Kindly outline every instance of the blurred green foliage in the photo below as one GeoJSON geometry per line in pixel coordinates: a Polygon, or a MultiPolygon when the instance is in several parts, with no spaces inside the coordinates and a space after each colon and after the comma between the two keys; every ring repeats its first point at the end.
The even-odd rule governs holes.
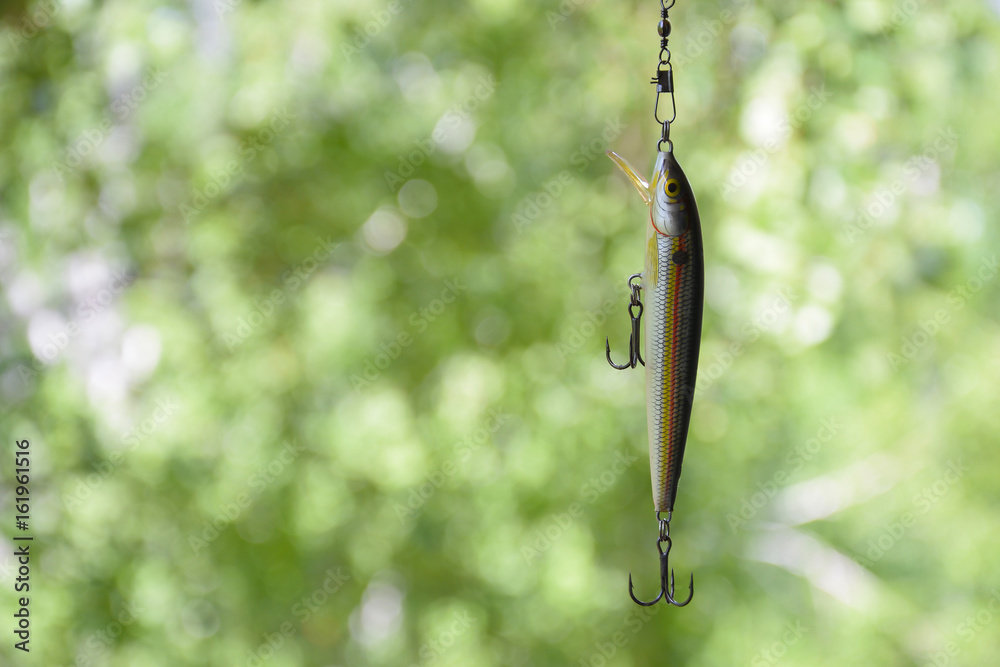
{"type": "Polygon", "coordinates": [[[1000,343],[996,257],[1000,143],[1000,32],[997,3],[904,0],[679,2],[671,12],[677,91],[676,152],[699,198],[709,267],[700,384],[673,530],[678,578],[696,572],[695,600],[688,608],[641,611],[627,599],[629,570],[642,597],[653,590],[657,570],[646,448],[642,373],[609,370],[599,340],[607,335],[620,356],[627,338],[624,279],[641,268],[645,214],[640,200],[601,154],[609,146],[646,170],[659,132],[652,118],[657,2],[412,2],[43,0],[5,3],[0,11],[0,390],[3,396],[2,529],[12,538],[12,442],[32,442],[32,653],[11,648],[14,560],[1,560],[5,665],[695,665],[992,664],[1000,648],[1000,584],[996,492],[1000,343]]]}

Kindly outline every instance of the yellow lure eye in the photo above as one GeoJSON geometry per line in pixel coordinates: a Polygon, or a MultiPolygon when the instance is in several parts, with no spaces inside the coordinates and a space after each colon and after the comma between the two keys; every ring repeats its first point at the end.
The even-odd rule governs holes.
{"type": "Polygon", "coordinates": [[[677,179],[670,178],[666,181],[665,188],[666,193],[671,196],[676,196],[679,192],[679,183],[677,179]]]}

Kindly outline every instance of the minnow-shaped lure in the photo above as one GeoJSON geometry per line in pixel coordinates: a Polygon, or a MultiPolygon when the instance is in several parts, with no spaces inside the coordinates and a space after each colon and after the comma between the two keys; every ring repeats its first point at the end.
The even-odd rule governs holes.
{"type": "Polygon", "coordinates": [[[684,606],[693,598],[693,574],[688,599],[679,603],[674,597],[674,577],[668,566],[668,556],[671,546],[669,526],[676,496],[692,410],[702,327],[704,287],[704,254],[700,220],[692,188],[673,154],[673,145],[669,138],[670,126],[676,115],[661,121],[657,113],[660,93],[669,93],[673,101],[673,73],[667,41],[670,29],[667,11],[673,4],[667,5],[661,0],[661,57],[653,83],[658,84],[654,115],[664,128],[651,180],[647,181],[620,156],[609,150],[608,155],[630,179],[649,208],[644,272],[630,276],[632,329],[628,364],[617,365],[611,360],[609,343],[606,348],[608,362],[617,369],[635,368],[637,363],[645,364],[649,450],[654,506],[659,524],[658,548],[661,564],[661,591],[652,602],[639,601],[634,595],[631,574],[629,580],[630,595],[637,604],[649,606],[664,598],[673,605],[684,606]],[[645,317],[645,360],[640,353],[640,326],[643,313],[645,317]],[[644,293],[645,304],[639,298],[640,289],[644,293]],[[641,286],[632,282],[641,277],[641,286]]]}
{"type": "MultiPolygon", "coordinates": [[[[699,215],[691,187],[672,152],[659,151],[651,181],[647,182],[620,156],[609,150],[609,156],[631,180],[649,208],[644,271],[640,275],[644,300],[640,314],[645,320],[645,360],[639,358],[639,340],[631,343],[630,364],[619,366],[608,360],[617,368],[635,367],[634,361],[644,361],[646,378],[647,416],[650,462],[654,507],[661,525],[658,541],[664,568],[669,550],[669,521],[675,502],[691,414],[700,346],[704,288],[704,252],[699,215]]],[[[669,588],[663,579],[660,595],[651,604],[665,595],[670,603],[684,606],[673,599],[673,577],[671,573],[669,588]]]]}

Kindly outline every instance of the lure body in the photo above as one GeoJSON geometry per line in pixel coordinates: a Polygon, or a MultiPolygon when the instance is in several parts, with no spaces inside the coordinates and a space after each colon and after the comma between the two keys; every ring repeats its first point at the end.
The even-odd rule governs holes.
{"type": "Polygon", "coordinates": [[[696,204],[689,182],[671,152],[659,151],[651,182],[647,182],[623,159],[609,150],[609,155],[631,180],[649,207],[646,241],[645,267],[641,278],[644,296],[646,393],[650,461],[654,506],[657,512],[671,512],[674,505],[692,409],[699,353],[703,310],[704,280],[704,257],[701,227],[696,204]]]}

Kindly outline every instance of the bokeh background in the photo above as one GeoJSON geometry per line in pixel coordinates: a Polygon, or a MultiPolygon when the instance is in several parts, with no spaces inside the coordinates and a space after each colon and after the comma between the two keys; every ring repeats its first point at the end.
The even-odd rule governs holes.
{"type": "Polygon", "coordinates": [[[51,666],[256,665],[986,665],[1000,652],[998,469],[1000,342],[996,221],[1000,202],[1000,4],[972,0],[680,1],[671,12],[677,88],[676,153],[698,196],[706,239],[707,291],[699,388],[673,529],[678,587],[694,571],[697,591],[689,608],[640,610],[627,597],[628,572],[645,598],[657,579],[641,371],[615,372],[604,361],[604,336],[620,359],[628,342],[625,278],[642,267],[645,211],[636,193],[602,153],[611,146],[646,172],[656,150],[650,77],[658,53],[657,2],[415,2],[43,0],[4,2],[0,11],[0,363],[3,420],[0,662],[51,666]],[[13,442],[31,441],[32,653],[13,651],[13,442]]]}

